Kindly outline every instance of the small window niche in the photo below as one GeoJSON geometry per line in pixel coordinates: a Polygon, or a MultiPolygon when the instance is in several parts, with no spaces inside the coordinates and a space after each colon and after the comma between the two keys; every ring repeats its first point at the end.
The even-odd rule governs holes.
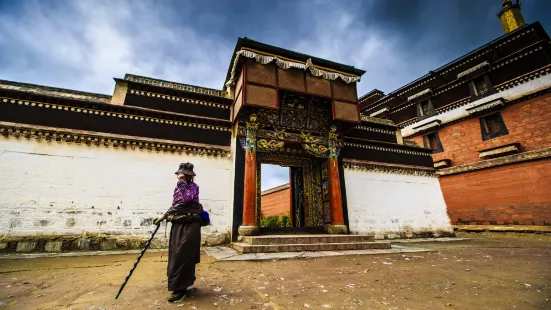
{"type": "Polygon", "coordinates": [[[427,99],[422,101],[417,104],[417,109],[418,119],[422,119],[435,115],[435,111],[431,102],[430,99],[427,99]]]}
{"type": "Polygon", "coordinates": [[[483,141],[509,134],[507,129],[500,113],[499,113],[494,113],[480,118],[481,133],[483,141]]]}
{"type": "Polygon", "coordinates": [[[424,143],[424,147],[433,150],[433,153],[439,153],[444,151],[440,140],[437,132],[432,132],[434,133],[430,133],[423,136],[424,143]]]}
{"type": "Polygon", "coordinates": [[[494,93],[492,85],[489,78],[486,74],[484,74],[473,79],[470,83],[470,88],[472,100],[477,100],[485,97],[490,95],[494,93]]]}

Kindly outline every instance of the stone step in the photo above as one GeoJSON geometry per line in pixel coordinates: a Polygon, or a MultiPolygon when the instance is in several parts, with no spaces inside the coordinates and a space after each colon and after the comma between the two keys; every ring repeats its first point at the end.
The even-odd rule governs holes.
{"type": "Polygon", "coordinates": [[[286,252],[302,252],[325,251],[336,251],[355,250],[378,249],[391,249],[391,242],[378,241],[376,242],[363,242],[341,243],[324,243],[302,244],[282,244],[260,245],[250,245],[252,244],[238,242],[232,244],[233,248],[240,253],[244,254],[247,253],[263,253],[286,252]]]}
{"type": "Polygon", "coordinates": [[[266,235],[264,236],[250,236],[242,237],[241,242],[253,245],[269,245],[292,244],[309,244],[332,243],[344,243],[367,242],[374,242],[374,236],[362,235],[266,235]]]}

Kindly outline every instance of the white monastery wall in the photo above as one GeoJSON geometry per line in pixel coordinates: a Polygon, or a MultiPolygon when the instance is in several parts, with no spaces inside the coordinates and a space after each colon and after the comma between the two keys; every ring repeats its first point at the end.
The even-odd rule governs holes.
{"type": "MultiPolygon", "coordinates": [[[[210,213],[212,225],[202,228],[203,238],[227,238],[230,228],[231,158],[212,157],[140,150],[128,150],[62,143],[10,138],[0,140],[0,236],[61,235],[91,233],[122,235],[149,235],[152,230],[151,218],[159,216],[170,207],[176,181],[175,172],[181,162],[191,161],[195,166],[196,180],[200,187],[200,199],[205,209],[210,213]]],[[[165,229],[161,227],[158,236],[165,229]]]]}
{"type": "Polygon", "coordinates": [[[437,236],[445,233],[449,234],[453,232],[443,196],[437,177],[408,175],[356,170],[345,167],[344,172],[348,211],[349,229],[352,234],[367,234],[374,233],[377,239],[405,236],[428,233],[437,236]]]}

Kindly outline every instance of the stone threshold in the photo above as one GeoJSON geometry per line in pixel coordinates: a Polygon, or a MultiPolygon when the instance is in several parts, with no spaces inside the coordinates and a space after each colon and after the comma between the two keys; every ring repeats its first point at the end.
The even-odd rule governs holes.
{"type": "Polygon", "coordinates": [[[232,261],[254,261],[277,260],[302,259],[307,259],[339,256],[362,255],[393,254],[404,253],[430,252],[435,251],[422,248],[399,246],[394,245],[389,249],[377,249],[355,250],[332,251],[296,252],[257,253],[253,253],[241,254],[232,248],[219,246],[215,247],[205,248],[205,252],[210,256],[214,258],[215,262],[232,261]]]}
{"type": "Polygon", "coordinates": [[[467,232],[507,232],[530,233],[551,233],[551,226],[545,226],[523,225],[453,225],[454,231],[467,232]]]}
{"type": "Polygon", "coordinates": [[[402,239],[387,239],[385,240],[391,242],[391,244],[400,243],[416,243],[437,242],[446,242],[461,241],[465,241],[472,240],[472,238],[449,237],[448,237],[442,237],[438,238],[424,238],[402,239]]]}

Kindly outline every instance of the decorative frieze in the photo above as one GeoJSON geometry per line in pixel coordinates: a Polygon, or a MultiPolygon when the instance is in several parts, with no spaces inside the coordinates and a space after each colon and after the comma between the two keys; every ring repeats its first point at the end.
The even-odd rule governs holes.
{"type": "Polygon", "coordinates": [[[180,126],[197,128],[227,132],[231,132],[231,128],[204,124],[191,123],[187,122],[151,117],[140,115],[134,115],[126,113],[107,111],[97,109],[76,107],[58,104],[46,103],[9,98],[0,97],[0,104],[5,104],[9,103],[14,104],[29,106],[40,108],[63,110],[78,113],[83,113],[92,115],[96,115],[141,121],[151,122],[174,125],[175,126],[180,126]]]}
{"type": "Polygon", "coordinates": [[[470,103],[471,98],[470,97],[466,97],[466,98],[461,99],[452,103],[436,109],[436,111],[435,109],[436,114],[441,114],[454,109],[465,105],[469,103],[470,103]]]}
{"type": "Polygon", "coordinates": [[[124,79],[128,81],[159,87],[168,88],[184,91],[202,94],[220,97],[224,97],[224,92],[220,90],[206,88],[189,85],[161,80],[145,77],[128,74],[126,74],[124,79]]]}
{"type": "Polygon", "coordinates": [[[296,60],[292,60],[284,57],[247,48],[241,48],[241,50],[237,51],[236,56],[233,62],[230,77],[224,85],[229,86],[233,85],[236,81],[236,76],[237,68],[241,58],[244,57],[255,61],[260,64],[265,65],[273,62],[280,68],[286,70],[292,68],[310,72],[313,76],[332,81],[339,78],[347,84],[359,82],[361,77],[357,75],[347,73],[319,66],[313,64],[311,57],[304,62],[296,60]]]}
{"type": "Polygon", "coordinates": [[[492,71],[499,68],[514,62],[527,56],[537,51],[539,51],[543,49],[543,48],[544,47],[540,46],[530,50],[526,51],[522,53],[517,52],[517,53],[511,55],[504,60],[503,60],[499,63],[493,66],[488,71],[492,71]]]}
{"type": "Polygon", "coordinates": [[[398,124],[397,126],[402,129],[415,123],[418,121],[418,117],[415,117],[398,124]]]}
{"type": "Polygon", "coordinates": [[[413,86],[404,90],[397,94],[399,96],[403,95],[409,92],[410,91],[420,87],[434,80],[436,78],[433,76],[429,78],[420,83],[413,86]]]}
{"type": "Polygon", "coordinates": [[[466,111],[471,115],[476,114],[480,112],[484,112],[500,106],[504,106],[505,102],[505,99],[501,98],[497,98],[497,99],[485,102],[483,101],[485,100],[481,100],[482,102],[470,107],[466,108],[466,111]]]}
{"type": "Polygon", "coordinates": [[[444,85],[438,89],[434,95],[436,96],[448,91],[457,87],[467,82],[465,81],[459,80],[461,81],[457,81],[457,82],[444,85]]]}
{"type": "Polygon", "coordinates": [[[200,145],[188,143],[181,143],[174,141],[170,141],[156,139],[138,138],[127,136],[108,134],[104,134],[73,130],[60,129],[48,127],[20,125],[11,125],[0,122],[0,134],[6,138],[12,137],[17,139],[24,138],[28,140],[33,139],[40,141],[64,143],[85,146],[107,147],[118,148],[125,150],[142,150],[183,154],[189,154],[222,157],[230,157],[229,149],[212,147],[207,145],[200,145]]]}
{"type": "Polygon", "coordinates": [[[520,150],[520,144],[518,143],[514,143],[512,144],[506,145],[486,150],[479,151],[479,157],[484,159],[487,158],[493,157],[497,155],[509,155],[514,153],[518,153],[520,150]]]}
{"type": "Polygon", "coordinates": [[[442,74],[446,74],[463,66],[474,61],[487,54],[491,52],[491,49],[486,49],[488,50],[481,51],[479,54],[475,55],[474,55],[468,59],[453,66],[442,72],[442,74]]]}
{"type": "Polygon", "coordinates": [[[548,65],[544,67],[529,73],[523,75],[511,80],[496,86],[494,88],[500,92],[519,85],[530,81],[540,77],[551,73],[551,65],[548,65]]]}
{"type": "Polygon", "coordinates": [[[430,151],[425,152],[421,152],[417,151],[400,149],[396,148],[392,148],[362,144],[353,143],[345,142],[344,145],[350,147],[352,147],[368,149],[387,152],[391,152],[404,154],[413,155],[427,156],[431,156],[431,155],[430,151]]]}
{"type": "Polygon", "coordinates": [[[370,127],[361,125],[359,125],[354,128],[356,128],[365,131],[375,132],[380,133],[392,135],[395,135],[396,133],[395,131],[383,129],[370,127]]]}
{"type": "Polygon", "coordinates": [[[362,163],[350,162],[345,161],[343,165],[345,169],[379,173],[384,173],[405,175],[409,175],[429,177],[435,177],[436,175],[435,170],[430,168],[420,167],[406,167],[397,165],[387,164],[362,163]]]}
{"type": "Polygon", "coordinates": [[[200,100],[196,100],[188,98],[181,97],[164,94],[149,92],[148,91],[134,90],[132,89],[128,91],[132,94],[150,97],[154,97],[169,100],[188,103],[201,105],[218,108],[226,109],[230,109],[231,106],[218,103],[209,102],[200,100]]]}

